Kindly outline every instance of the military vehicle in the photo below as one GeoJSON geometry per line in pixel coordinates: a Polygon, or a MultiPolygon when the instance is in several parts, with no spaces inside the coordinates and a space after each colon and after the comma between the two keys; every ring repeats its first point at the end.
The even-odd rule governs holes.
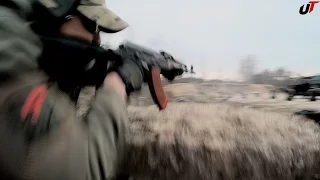
{"type": "Polygon", "coordinates": [[[310,97],[310,101],[316,101],[316,97],[319,96],[320,96],[320,75],[314,75],[316,76],[301,77],[303,78],[295,79],[291,79],[291,83],[286,86],[288,87],[283,87],[274,89],[272,92],[272,97],[274,100],[276,92],[283,92],[287,94],[288,94],[287,100],[290,101],[292,100],[294,96],[301,96],[310,97]]]}

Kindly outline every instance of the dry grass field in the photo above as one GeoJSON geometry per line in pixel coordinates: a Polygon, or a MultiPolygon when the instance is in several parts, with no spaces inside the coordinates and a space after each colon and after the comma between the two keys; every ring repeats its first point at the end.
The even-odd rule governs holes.
{"type": "Polygon", "coordinates": [[[315,123],[295,117],[246,108],[238,107],[219,103],[215,104],[181,103],[170,103],[166,111],[160,112],[155,106],[143,107],[129,107],[130,117],[130,130],[128,136],[129,152],[126,172],[130,174],[137,179],[205,179],[242,180],[249,179],[262,180],[266,179],[271,180],[313,179],[319,171],[320,153],[320,129],[315,123]]]}
{"type": "MultiPolygon", "coordinates": [[[[306,108],[316,109],[320,107],[317,102],[310,102],[302,99],[298,99],[291,102],[285,101],[283,96],[276,99],[270,99],[268,92],[269,87],[258,85],[244,85],[197,83],[166,84],[165,91],[170,99],[167,109],[160,112],[153,104],[147,88],[143,88],[141,92],[133,95],[128,106],[129,118],[129,126],[128,139],[129,151],[124,171],[129,174],[135,179],[159,179],[236,180],[248,179],[259,180],[265,180],[320,179],[320,128],[314,122],[292,115],[295,110],[306,108]]],[[[85,113],[92,91],[87,88],[81,98],[79,109],[80,115],[85,113]]]]}

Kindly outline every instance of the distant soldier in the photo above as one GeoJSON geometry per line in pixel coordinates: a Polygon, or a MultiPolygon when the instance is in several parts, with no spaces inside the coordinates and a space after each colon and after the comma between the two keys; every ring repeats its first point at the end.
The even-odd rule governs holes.
{"type": "Polygon", "coordinates": [[[195,74],[194,70],[193,69],[193,65],[191,65],[191,74],[195,74]]]}

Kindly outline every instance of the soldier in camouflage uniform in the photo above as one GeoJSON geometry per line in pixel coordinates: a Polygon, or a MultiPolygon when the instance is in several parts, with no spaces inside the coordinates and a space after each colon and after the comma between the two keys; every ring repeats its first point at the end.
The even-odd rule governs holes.
{"type": "MultiPolygon", "coordinates": [[[[30,27],[28,23],[28,17],[33,11],[31,0],[1,0],[0,5],[0,115],[0,179],[51,180],[55,179],[59,180],[106,179],[114,178],[118,171],[121,164],[125,148],[125,136],[127,118],[126,105],[126,84],[117,72],[111,72],[106,76],[102,85],[97,91],[95,100],[90,110],[84,120],[77,119],[75,106],[67,95],[54,85],[47,83],[49,76],[38,67],[38,60],[43,48],[40,40],[30,27]]],[[[76,10],[89,19],[95,20],[100,27],[116,32],[126,28],[127,24],[109,10],[105,8],[103,0],[82,1],[76,10]]],[[[142,81],[140,69],[132,65],[127,65],[125,70],[132,72],[137,77],[129,77],[131,82],[136,84],[130,86],[140,90],[142,81]]],[[[77,38],[88,42],[93,41],[94,34],[87,32],[82,34],[77,31],[72,32],[72,28],[65,28],[63,32],[67,36],[77,38]]],[[[81,27],[81,21],[76,17],[64,26],[81,27]]]]}

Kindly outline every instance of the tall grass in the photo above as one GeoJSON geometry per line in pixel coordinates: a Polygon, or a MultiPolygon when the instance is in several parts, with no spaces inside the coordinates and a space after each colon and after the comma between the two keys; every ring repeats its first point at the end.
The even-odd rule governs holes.
{"type": "Polygon", "coordinates": [[[130,127],[128,135],[129,153],[127,158],[125,171],[137,179],[164,179],[177,180],[181,179],[210,180],[218,179],[231,180],[243,180],[247,179],[262,180],[274,180],[313,179],[320,171],[320,128],[315,123],[298,117],[290,116],[223,104],[200,104],[192,103],[188,104],[170,103],[165,111],[159,112],[155,106],[145,107],[129,107],[130,127]]]}

